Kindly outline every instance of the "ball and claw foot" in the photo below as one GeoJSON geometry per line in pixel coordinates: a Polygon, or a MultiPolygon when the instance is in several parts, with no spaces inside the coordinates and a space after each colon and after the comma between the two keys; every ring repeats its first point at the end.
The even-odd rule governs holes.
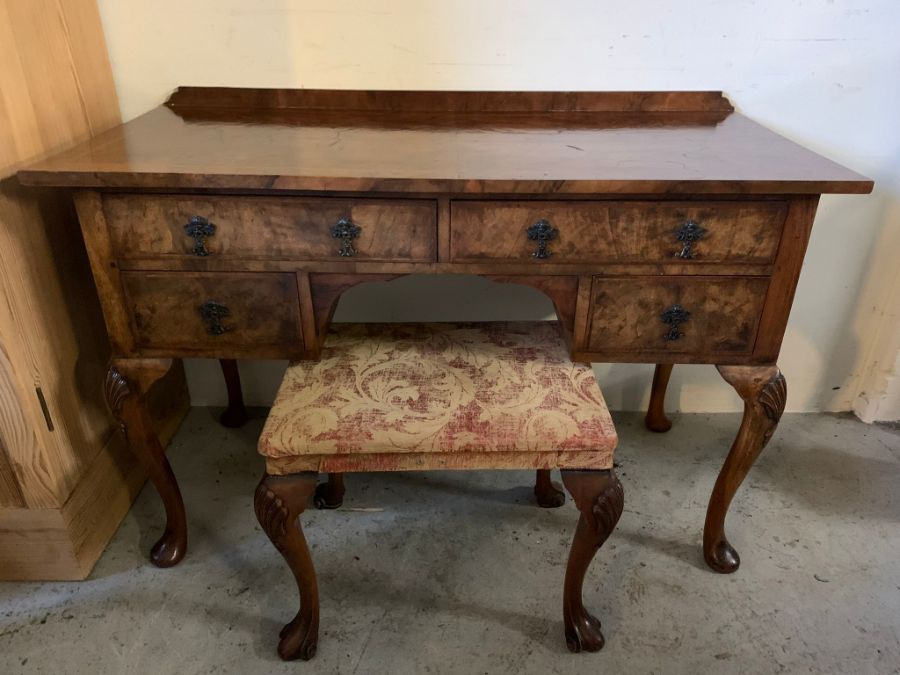
{"type": "Polygon", "coordinates": [[[601,630],[601,621],[585,610],[583,616],[576,617],[571,628],[566,628],[566,641],[569,651],[573,653],[585,652],[596,652],[601,650],[605,644],[605,639],[601,630]]]}
{"type": "Polygon", "coordinates": [[[706,553],[705,558],[707,564],[713,571],[724,574],[729,574],[737,571],[740,565],[740,557],[738,553],[727,540],[723,539],[715,544],[710,551],[706,553]]]}
{"type": "Polygon", "coordinates": [[[299,613],[294,619],[283,627],[279,633],[280,640],[277,649],[280,658],[284,660],[301,660],[308,661],[316,655],[318,638],[317,630],[311,631],[309,626],[305,626],[299,613]]]}

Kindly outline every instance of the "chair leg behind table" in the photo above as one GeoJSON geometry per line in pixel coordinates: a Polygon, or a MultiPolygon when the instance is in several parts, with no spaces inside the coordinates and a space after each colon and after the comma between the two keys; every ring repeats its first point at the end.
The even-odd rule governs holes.
{"type": "Polygon", "coordinates": [[[254,507],[257,519],[269,538],[285,559],[296,581],[300,598],[300,607],[294,619],[282,628],[277,652],[283,660],[310,659],[316,654],[319,620],[319,601],[315,570],[299,519],[316,488],[317,474],[311,472],[280,476],[264,475],[255,492],[254,507]]]}
{"type": "Polygon", "coordinates": [[[590,651],[599,651],[605,644],[600,621],[584,608],[582,593],[584,577],[592,559],[614,529],[621,515],[624,504],[623,488],[613,470],[562,470],[563,483],[572,496],[580,514],[568,560],[565,578],[563,606],[565,634],[568,648],[571,652],[590,651]]]}
{"type": "Polygon", "coordinates": [[[165,451],[154,430],[146,403],[146,395],[151,386],[168,373],[173,363],[172,359],[117,359],[112,361],[108,370],[105,385],[105,395],[109,408],[122,427],[132,451],[141,463],[161,498],[166,512],[166,526],[163,534],[151,549],[150,557],[153,564],[159,567],[170,567],[178,563],[185,555],[187,548],[187,531],[185,507],[175,475],[166,457],[165,451]]]}

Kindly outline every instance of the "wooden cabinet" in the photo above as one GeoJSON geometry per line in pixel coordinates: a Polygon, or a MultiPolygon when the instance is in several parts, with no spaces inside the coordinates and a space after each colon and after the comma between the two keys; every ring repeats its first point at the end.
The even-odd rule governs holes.
{"type": "MultiPolygon", "coordinates": [[[[119,122],[119,113],[99,17],[93,0],[70,2],[0,0],[0,177],[0,580],[86,578],[125,514],[145,477],[108,411],[100,384],[111,352],[77,220],[67,194],[21,189],[13,175],[21,164],[108,129],[119,122]]],[[[171,437],[188,405],[183,372],[176,367],[149,398],[151,414],[164,441],[171,437]]]]}

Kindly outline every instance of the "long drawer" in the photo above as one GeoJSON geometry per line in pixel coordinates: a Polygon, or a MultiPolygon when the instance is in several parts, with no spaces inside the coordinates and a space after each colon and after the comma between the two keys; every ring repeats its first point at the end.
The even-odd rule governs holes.
{"type": "Polygon", "coordinates": [[[139,349],[148,353],[160,352],[211,357],[282,357],[303,352],[303,340],[296,275],[287,273],[123,272],[121,276],[136,343],[139,349]]]}
{"type": "Polygon", "coordinates": [[[700,355],[743,354],[752,352],[769,282],[768,278],[740,277],[593,277],[587,341],[588,352],[638,353],[643,352],[690,353],[700,355]]]}
{"type": "Polygon", "coordinates": [[[126,195],[108,194],[103,196],[103,206],[115,255],[121,259],[166,256],[185,258],[270,259],[290,259],[328,261],[433,261],[436,257],[436,208],[433,200],[412,200],[201,195],[126,195]]]}
{"type": "Polygon", "coordinates": [[[632,262],[736,263],[767,264],[774,261],[787,211],[786,203],[781,201],[726,202],[569,201],[457,201],[451,207],[451,259],[458,262],[491,260],[549,262],[555,263],[632,262]]]}

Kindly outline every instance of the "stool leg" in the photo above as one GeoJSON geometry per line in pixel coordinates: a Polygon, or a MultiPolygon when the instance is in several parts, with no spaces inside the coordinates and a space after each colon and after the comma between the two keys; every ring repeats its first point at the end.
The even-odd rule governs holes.
{"type": "Polygon", "coordinates": [[[314,566],[298,517],[304,511],[316,485],[317,473],[310,472],[282,476],[264,475],[255,493],[254,507],[257,518],[262,528],[288,564],[296,580],[300,597],[300,608],[295,618],[282,629],[277,652],[283,660],[303,659],[308,661],[315,655],[318,636],[319,612],[318,590],[314,566]]]}
{"type": "Polygon", "coordinates": [[[551,480],[551,471],[548,469],[543,470],[539,469],[536,472],[536,480],[534,490],[538,505],[542,508],[556,508],[562,506],[565,502],[565,493],[555,484],[551,480]]]}
{"type": "Polygon", "coordinates": [[[339,473],[329,473],[327,482],[318,485],[315,491],[314,504],[317,509],[338,509],[342,504],[345,490],[343,474],[339,473]]]}
{"type": "Polygon", "coordinates": [[[572,496],[580,515],[568,560],[565,578],[563,607],[566,642],[570,652],[599,651],[605,644],[599,620],[588,612],[583,604],[582,591],[585,574],[594,556],[613,530],[623,510],[624,500],[623,488],[613,470],[600,470],[572,471],[562,470],[563,483],[572,496]]]}

